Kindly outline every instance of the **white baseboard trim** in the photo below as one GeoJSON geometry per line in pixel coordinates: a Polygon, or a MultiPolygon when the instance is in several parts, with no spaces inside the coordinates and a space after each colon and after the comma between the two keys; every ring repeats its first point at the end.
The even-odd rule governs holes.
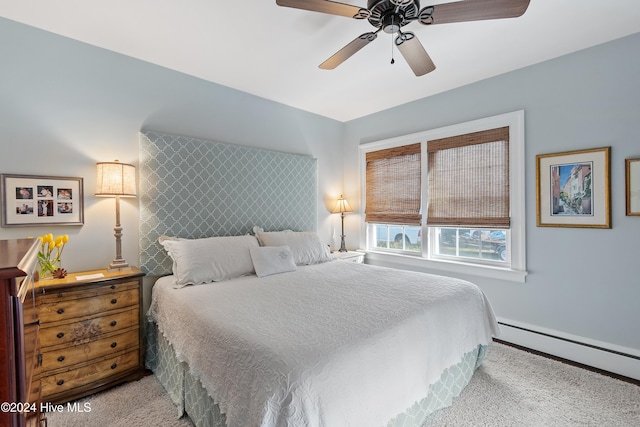
{"type": "Polygon", "coordinates": [[[615,345],[568,334],[498,317],[501,333],[498,339],[510,343],[606,371],[634,379],[640,380],[640,350],[615,345]]]}

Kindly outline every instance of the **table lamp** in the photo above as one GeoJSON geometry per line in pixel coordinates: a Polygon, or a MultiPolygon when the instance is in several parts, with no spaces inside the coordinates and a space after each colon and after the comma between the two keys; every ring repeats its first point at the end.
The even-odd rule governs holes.
{"type": "Polygon", "coordinates": [[[136,177],[135,166],[129,164],[121,163],[117,160],[113,162],[101,162],[97,163],[97,167],[96,196],[115,197],[116,205],[116,224],[114,228],[116,241],[116,257],[109,266],[110,270],[129,268],[129,264],[122,258],[122,249],[121,245],[122,229],[120,222],[120,197],[136,197],[136,177]]]}

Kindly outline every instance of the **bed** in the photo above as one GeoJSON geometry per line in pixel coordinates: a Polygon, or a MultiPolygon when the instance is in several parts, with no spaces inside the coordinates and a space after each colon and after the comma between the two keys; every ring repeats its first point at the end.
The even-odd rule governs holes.
{"type": "Polygon", "coordinates": [[[159,279],[154,285],[148,317],[147,366],[154,371],[171,396],[180,415],[188,414],[197,426],[243,427],[248,426],[419,426],[426,422],[431,414],[448,405],[461,392],[481,362],[487,346],[499,331],[490,304],[479,288],[468,281],[445,277],[334,260],[314,232],[265,232],[257,228],[255,235],[194,239],[161,238],[161,243],[173,261],[172,274],[159,279]]]}

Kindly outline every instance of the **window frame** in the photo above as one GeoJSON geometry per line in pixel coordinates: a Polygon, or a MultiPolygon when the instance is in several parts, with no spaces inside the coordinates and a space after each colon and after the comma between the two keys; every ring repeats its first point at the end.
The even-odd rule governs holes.
{"type": "Polygon", "coordinates": [[[426,224],[426,215],[422,215],[421,234],[428,237],[422,240],[422,253],[414,253],[400,252],[371,248],[368,239],[368,224],[364,222],[364,214],[361,226],[361,246],[365,247],[370,260],[410,268],[423,268],[431,271],[436,270],[445,274],[449,273],[480,276],[524,283],[526,275],[526,237],[525,228],[526,222],[525,199],[525,159],[524,110],[516,111],[466,122],[442,127],[360,145],[361,206],[366,206],[366,153],[379,150],[421,142],[422,172],[421,179],[422,193],[421,210],[425,214],[428,202],[427,169],[428,162],[426,141],[509,126],[509,155],[510,209],[511,225],[509,230],[510,250],[508,257],[510,266],[499,266],[465,260],[436,258],[431,256],[432,228],[426,224]]]}

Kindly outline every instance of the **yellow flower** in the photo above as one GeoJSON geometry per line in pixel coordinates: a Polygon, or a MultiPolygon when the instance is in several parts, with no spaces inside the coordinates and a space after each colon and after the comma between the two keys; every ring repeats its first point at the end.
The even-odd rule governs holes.
{"type": "Polygon", "coordinates": [[[49,233],[38,237],[41,243],[41,249],[38,255],[41,275],[44,275],[48,273],[53,273],[56,269],[60,267],[62,253],[65,245],[70,240],[67,234],[54,237],[52,233],[49,233]]]}

